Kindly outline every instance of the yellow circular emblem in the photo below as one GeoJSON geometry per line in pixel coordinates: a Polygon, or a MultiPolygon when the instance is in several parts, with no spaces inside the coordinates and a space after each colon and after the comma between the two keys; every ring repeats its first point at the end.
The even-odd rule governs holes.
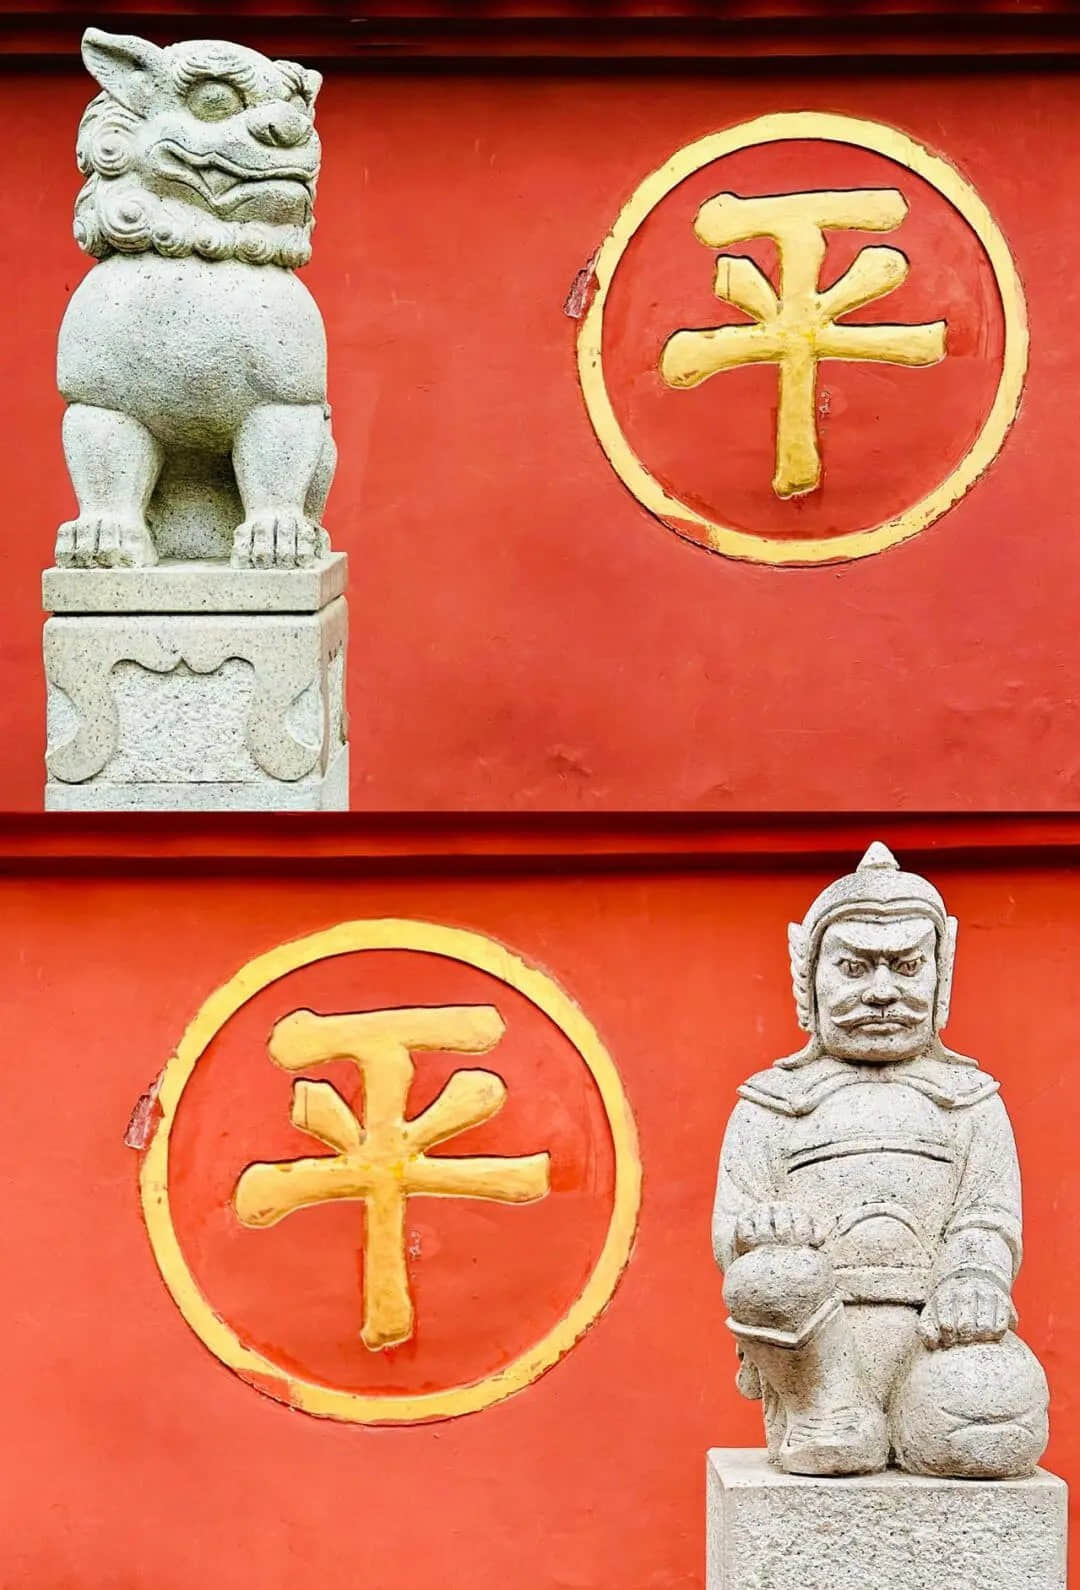
{"type": "Polygon", "coordinates": [[[555,1364],[582,1336],[609,1302],[631,1252],[642,1181],[635,1123],[615,1065],[587,1017],[552,979],[499,944],[474,932],[419,921],[382,919],[348,922],[273,949],[251,961],[205,1002],[161,1074],[157,1102],[160,1114],[141,1165],[140,1188],[144,1218],[158,1267],[186,1322],[217,1358],[259,1390],[304,1412],[359,1423],[408,1423],[472,1413],[519,1391],[555,1364]],[[407,1211],[420,1193],[432,1194],[433,1268],[444,1278],[414,1300],[420,1238],[407,1211]],[[497,1115],[506,1103],[508,1123],[467,1157],[425,1152],[497,1115]],[[495,1360],[477,1358],[476,1336],[484,1336],[484,1261],[493,1273],[490,1308],[503,1310],[495,1360]],[[360,1330],[352,1237],[341,1252],[342,1216],[357,1220],[362,1199],[364,1329],[360,1330]],[[323,1153],[300,1159],[277,1157],[299,1130],[322,1140],[323,1153]],[[483,1210],[452,1257],[446,1231],[465,1206],[483,1210]],[[456,1068],[446,1054],[485,1054],[507,1053],[498,1070],[456,1068]],[[532,1294],[514,1295],[512,1265],[548,1267],[532,1294]],[[407,1115],[415,1053],[434,1057],[416,1085],[427,1108],[407,1115]],[[361,1069],[358,1089],[305,1075],[320,1064],[340,1078],[349,1061],[361,1069]],[[523,1228],[508,1204],[530,1204],[548,1224],[523,1228]],[[281,1069],[293,1073],[291,1132],[284,1118],[281,1069]],[[288,1233],[291,1249],[262,1246],[269,1226],[288,1233]],[[463,1383],[455,1383],[454,1346],[468,1348],[463,1383]],[[568,1307],[542,1317],[563,1287],[568,1307]],[[556,1274],[559,1248],[568,1250],[570,1269],[556,1274]],[[563,1110],[563,1127],[551,1123],[553,1098],[563,1110]],[[416,1006],[401,1003],[416,988],[416,1006]]]}
{"type": "Polygon", "coordinates": [[[895,128],[841,115],[801,112],[770,115],[702,137],[645,179],[622,210],[594,260],[593,294],[580,324],[577,365],[587,410],[598,440],[619,477],[646,509],[679,534],[725,556],[776,565],[811,565],[860,558],[912,537],[954,506],[994,460],[1016,415],[1027,367],[1028,329],[1022,284],[1004,238],[983,200],[953,166],[895,128]]]}

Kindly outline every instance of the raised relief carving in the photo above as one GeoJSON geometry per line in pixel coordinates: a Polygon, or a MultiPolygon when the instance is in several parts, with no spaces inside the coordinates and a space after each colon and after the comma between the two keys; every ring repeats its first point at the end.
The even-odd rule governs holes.
{"type": "Polygon", "coordinates": [[[826,253],[826,230],[890,231],[902,222],[909,208],[899,190],[885,189],[743,197],[724,192],[703,205],[695,218],[694,233],[705,246],[719,250],[749,239],[770,238],[778,250],[779,292],[751,258],[722,253],[716,263],[715,294],[751,317],[753,324],[674,332],[666,343],[659,363],[662,377],[672,388],[693,388],[719,372],[754,363],[778,365],[775,493],[782,499],[816,489],[822,480],[817,428],[818,365],[823,360],[868,360],[911,366],[934,365],[945,356],[945,321],[916,325],[839,325],[839,318],[897,289],[908,275],[909,263],[902,251],[889,247],[865,247],[839,279],[822,291],[819,280],[826,253]]]}
{"type": "Polygon", "coordinates": [[[415,1071],[411,1050],[485,1054],[497,1044],[506,1027],[494,1006],[449,1006],[361,1012],[328,1017],[301,1010],[277,1022],[268,1042],[272,1061],[292,1073],[345,1056],[354,1061],[363,1078],[363,1121],[330,1082],[300,1079],[293,1085],[292,1124],[335,1150],[334,1155],[249,1165],[237,1181],[233,1201],[237,1216],[246,1226],[268,1226],[299,1209],[335,1199],[363,1200],[367,1214],[363,1256],[363,1343],[373,1351],[399,1344],[413,1335],[414,1312],[406,1267],[406,1208],[409,1197],[426,1194],[529,1204],[550,1191],[549,1155],[545,1151],[526,1156],[430,1157],[425,1151],[493,1117],[504,1105],[508,1091],[500,1076],[485,1070],[458,1070],[427,1109],[407,1120],[405,1111],[415,1071]]]}
{"type": "Polygon", "coordinates": [[[745,1396],[762,1398],[769,1455],[782,1470],[805,1475],[859,1474],[883,1469],[891,1461],[914,1475],[1002,1478],[1032,1473],[1047,1443],[1047,1385],[1041,1366],[1016,1333],[1012,1288],[1021,1257],[1020,1179],[1013,1134],[997,1083],[973,1061],[946,1048],[940,1036],[948,1015],[956,930],[938,891],[923,877],[903,872],[884,845],[874,844],[856,871],[829,886],[789,934],[798,1020],[811,1037],[804,1049],[749,1078],[729,1122],[721,1157],[712,1236],[740,1361],[738,1383],[745,1396]]]}
{"type": "Polygon", "coordinates": [[[73,785],[104,778],[147,788],[149,797],[167,781],[211,788],[214,783],[296,783],[314,773],[322,776],[346,740],[342,703],[346,618],[345,601],[339,597],[316,613],[275,616],[184,615],[96,618],[93,622],[53,620],[45,628],[44,659],[50,693],[47,765],[50,779],[73,785]],[[239,665],[250,684],[228,672],[239,665]],[[217,678],[217,691],[198,684],[217,678]],[[309,699],[315,710],[302,711],[309,699]]]}
{"type": "Polygon", "coordinates": [[[63,426],[64,451],[80,510],[57,533],[58,565],[142,568],[160,558],[229,557],[236,567],[293,567],[311,564],[330,549],[320,522],[336,461],[326,400],[326,339],[319,308],[293,272],[308,260],[320,147],[313,121],[320,74],[223,41],[197,41],[160,48],[144,39],[87,30],[82,58],[102,89],[85,111],[77,142],[78,165],[87,179],[75,206],[75,237],[99,262],[74,292],[58,338],[58,384],[68,404],[63,426]]]}
{"type": "Polygon", "coordinates": [[[261,1392],[312,1414],[354,1422],[404,1424],[476,1412],[529,1386],[582,1340],[607,1308],[632,1251],[643,1176],[634,1121],[617,1068],[583,1010],[545,974],[496,941],[437,923],[382,918],[350,922],[280,945],[251,961],[210,996],[181,1039],[154,1089],[152,1117],[131,1138],[144,1157],[140,1173],[143,1214],[160,1272],[183,1315],[210,1351],[261,1392]]]}
{"type": "Polygon", "coordinates": [[[723,555],[774,565],[825,564],[874,554],[916,535],[954,507],[992,464],[1017,413],[1027,367],[1028,331],[1023,288],[1008,245],[981,196],[949,161],[892,126],[840,115],[801,111],[773,113],[707,134],[680,149],[641,180],[573,285],[565,310],[579,319],[578,374],[588,417],[609,463],[640,505],[681,536],[723,555]]]}

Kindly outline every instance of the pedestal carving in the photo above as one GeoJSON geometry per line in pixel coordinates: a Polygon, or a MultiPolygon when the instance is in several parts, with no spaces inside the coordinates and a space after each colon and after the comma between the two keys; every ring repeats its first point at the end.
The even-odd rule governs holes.
{"type": "Polygon", "coordinates": [[[52,810],[165,809],[179,801],[210,810],[215,803],[234,809],[322,809],[339,806],[347,795],[344,689],[346,611],[341,597],[316,612],[305,614],[59,616],[46,623],[44,646],[48,692],[47,806],[52,810]]]}

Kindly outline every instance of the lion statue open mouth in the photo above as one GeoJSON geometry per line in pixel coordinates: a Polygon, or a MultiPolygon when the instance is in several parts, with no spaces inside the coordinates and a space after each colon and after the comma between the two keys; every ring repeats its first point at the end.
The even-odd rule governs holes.
{"type": "Polygon", "coordinates": [[[100,261],[75,291],[58,338],[58,381],[65,400],[64,448],[80,511],[58,531],[58,564],[145,566],[160,557],[230,559],[234,564],[267,567],[310,563],[329,549],[320,519],[336,462],[327,409],[325,336],[318,307],[293,272],[308,261],[320,148],[313,117],[320,74],[222,41],[196,41],[160,48],[142,39],[88,29],[82,59],[102,89],[84,113],[77,141],[78,164],[87,180],[76,201],[74,231],[79,245],[100,261]]]}

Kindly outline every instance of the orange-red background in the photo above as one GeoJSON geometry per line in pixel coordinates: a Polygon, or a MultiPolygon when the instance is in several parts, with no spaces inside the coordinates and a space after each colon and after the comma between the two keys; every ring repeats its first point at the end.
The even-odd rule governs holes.
{"type": "MultiPolygon", "coordinates": [[[[759,1410],[734,1394],[732,1350],[708,1233],[716,1152],[738,1081],[796,1043],[783,926],[836,870],[835,859],[651,864],[630,856],[559,874],[526,859],[451,871],[421,864],[367,868],[352,863],[140,865],[124,871],[29,869],[0,885],[7,1035],[0,1152],[4,1185],[4,1534],[0,1573],[3,1590],[293,1590],[299,1585],[558,1590],[701,1590],[703,1551],[703,1454],[709,1444],[759,1445],[759,1410]],[[620,1068],[639,1126],[646,1179],[636,1252],[608,1311],[563,1362],[526,1391],[476,1416],[421,1427],[371,1430],[315,1421],[264,1398],[218,1364],[185,1325],[158,1276],[138,1213],[135,1153],[122,1144],[129,1113],[204,995],[258,951],[346,918],[387,913],[437,920],[494,935],[552,973],[591,1016],[620,1068]]],[[[938,858],[929,867],[962,924],[950,1040],[1001,1079],[1016,1131],[1024,1176],[1027,1253],[1017,1289],[1022,1330],[1046,1364],[1053,1392],[1050,1467],[1075,1481],[1080,1461],[1075,1365],[1080,1348],[1080,1293],[1074,1260],[1080,1193],[1076,1169],[1076,967],[1080,959],[1080,873],[1074,851],[1037,863],[1020,855],[938,858]]],[[[474,1330],[463,1279],[461,1330],[474,1330]]],[[[873,836],[862,824],[844,850],[873,836]]]]}
{"type": "MultiPolygon", "coordinates": [[[[1075,74],[1070,71],[815,65],[798,72],[755,67],[597,72],[560,66],[379,73],[333,62],[319,106],[326,160],[309,282],[325,313],[341,465],[327,521],[352,560],[353,805],[369,809],[870,808],[1063,808],[1080,799],[1080,706],[1073,593],[1080,588],[1080,491],[1074,466],[1080,359],[1075,74]],[[990,475],[946,518],[905,546],[846,567],[782,572],[732,563],[686,544],[651,518],[620,485],[594,441],[575,381],[575,324],[562,313],[566,291],[641,178],[691,139],[759,113],[804,108],[867,116],[892,123],[952,160],[982,194],[1011,244],[1029,295],[1033,358],[1021,415],[990,475]]],[[[43,736],[37,577],[71,501],[62,462],[53,368],[56,325],[85,264],[69,237],[75,127],[92,85],[76,69],[6,77],[8,247],[0,266],[5,318],[0,423],[6,441],[0,651],[3,804],[31,810],[40,804],[43,736]]]]}

